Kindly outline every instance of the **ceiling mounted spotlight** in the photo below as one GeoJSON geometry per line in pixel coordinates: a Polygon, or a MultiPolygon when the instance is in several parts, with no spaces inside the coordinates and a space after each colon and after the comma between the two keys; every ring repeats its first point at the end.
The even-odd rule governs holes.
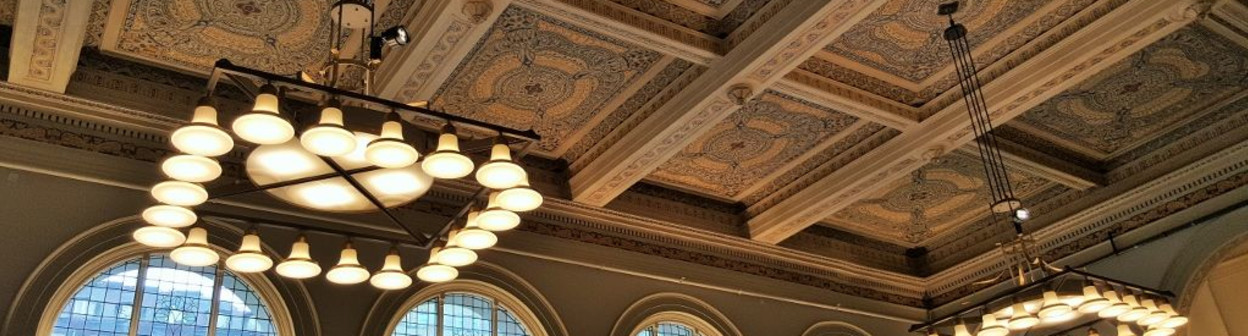
{"type": "Polygon", "coordinates": [[[382,32],[379,36],[386,46],[401,46],[406,45],[411,41],[408,33],[404,26],[394,26],[382,32]]]}

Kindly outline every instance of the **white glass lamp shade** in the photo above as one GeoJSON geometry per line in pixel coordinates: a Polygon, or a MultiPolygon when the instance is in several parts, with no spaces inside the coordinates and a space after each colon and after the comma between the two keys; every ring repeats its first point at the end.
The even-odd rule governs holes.
{"type": "Polygon", "coordinates": [[[300,143],[308,151],[321,156],[333,157],[346,155],[354,152],[357,146],[355,134],[343,127],[343,119],[342,112],[335,102],[332,102],[322,109],[319,123],[306,130],[300,137],[300,143]]]}
{"type": "Polygon", "coordinates": [[[215,264],[219,259],[219,255],[213,250],[209,246],[207,242],[207,231],[199,227],[193,227],[190,230],[186,240],[182,245],[170,252],[170,258],[175,262],[182,265],[196,267],[201,267],[215,264]]]}
{"type": "Polygon", "coordinates": [[[1123,297],[1123,302],[1132,308],[1126,312],[1117,316],[1117,319],[1122,322],[1136,322],[1149,314],[1148,310],[1141,306],[1134,295],[1128,294],[1123,297]]]}
{"type": "Polygon", "coordinates": [[[1154,326],[1147,329],[1143,334],[1143,336],[1170,336],[1175,334],[1177,332],[1173,329],[1154,326]]]}
{"type": "Polygon", "coordinates": [[[1129,325],[1125,324],[1119,324],[1117,329],[1118,331],[1117,336],[1137,336],[1137,334],[1133,331],[1129,325]]]}
{"type": "Polygon", "coordinates": [[[383,268],[373,275],[370,280],[370,284],[378,289],[387,290],[396,290],[406,288],[412,284],[412,278],[403,271],[400,256],[397,251],[393,250],[386,256],[383,268]]]}
{"type": "Polygon", "coordinates": [[[456,243],[457,233],[452,233],[448,238],[448,244],[438,252],[435,256],[437,263],[455,267],[461,267],[470,265],[477,261],[478,257],[477,253],[470,249],[458,246],[456,243]]]}
{"type": "Polygon", "coordinates": [[[969,329],[965,323],[964,323],[959,322],[956,326],[955,324],[954,331],[955,331],[954,336],[972,336],[972,335],[969,331],[969,329]]]}
{"type": "Polygon", "coordinates": [[[410,145],[403,141],[402,126],[398,121],[387,121],[383,124],[381,134],[379,138],[369,143],[366,148],[365,155],[367,161],[374,165],[385,168],[398,168],[410,166],[416,162],[419,158],[419,153],[410,145]]]}
{"type": "Polygon", "coordinates": [[[193,118],[191,123],[175,130],[171,135],[170,140],[174,147],[184,153],[195,155],[214,157],[227,153],[233,149],[234,145],[232,137],[221,128],[217,121],[217,110],[205,100],[201,100],[200,105],[196,107],[193,118]]]}
{"type": "Polygon", "coordinates": [[[1009,329],[1002,325],[997,321],[996,316],[991,313],[985,313],[982,318],[983,322],[979,331],[975,336],[1005,336],[1010,333],[1009,329]]]}
{"type": "Polygon", "coordinates": [[[511,188],[519,185],[526,175],[525,171],[511,160],[510,149],[507,145],[502,143],[493,145],[492,152],[490,160],[477,169],[476,178],[479,183],[484,186],[493,189],[499,190],[511,188]]]}
{"type": "Polygon", "coordinates": [[[1107,307],[1099,312],[1098,316],[1102,318],[1115,318],[1131,310],[1131,306],[1122,301],[1114,290],[1108,290],[1103,293],[1104,297],[1112,303],[1107,307]]]}
{"type": "Polygon", "coordinates": [[[187,227],[193,225],[198,219],[194,211],[184,207],[172,205],[167,205],[161,204],[148,207],[142,213],[141,217],[150,224],[160,226],[175,228],[187,227]]]}
{"type": "Polygon", "coordinates": [[[256,144],[267,145],[285,143],[294,137],[294,128],[288,121],[281,117],[278,109],[279,103],[275,88],[270,85],[266,85],[261,88],[261,92],[256,98],[253,110],[235,119],[231,126],[234,132],[242,139],[256,144]]]}
{"type": "Polygon", "coordinates": [[[222,168],[217,160],[208,157],[188,154],[182,154],[170,157],[164,160],[161,164],[162,171],[167,176],[173,179],[187,182],[200,183],[212,181],[218,178],[222,173],[222,168]]]}
{"type": "Polygon", "coordinates": [[[208,199],[208,193],[201,184],[172,180],[161,182],[152,187],[151,194],[157,201],[167,204],[187,207],[201,204],[208,199]]]}
{"type": "Polygon", "coordinates": [[[136,242],[154,248],[172,248],[183,244],[187,237],[180,231],[171,227],[159,226],[144,226],[134,231],[132,235],[136,242]]]}
{"type": "Polygon", "coordinates": [[[347,285],[358,284],[369,280],[370,276],[370,272],[361,265],[358,260],[358,251],[348,244],[341,252],[338,264],[332,267],[326,274],[326,279],[333,283],[347,285]]]}
{"type": "Polygon", "coordinates": [[[509,230],[514,228],[520,224],[521,219],[517,214],[501,207],[498,199],[499,192],[490,193],[488,206],[485,210],[481,211],[477,218],[477,225],[483,229],[496,232],[509,230]]]}
{"type": "Polygon", "coordinates": [[[1038,314],[1039,318],[1045,322],[1057,322],[1069,320],[1075,317],[1075,311],[1071,306],[1059,299],[1057,293],[1052,290],[1046,290],[1043,294],[1043,304],[1038,314]]]}
{"type": "Polygon", "coordinates": [[[227,258],[225,264],[228,269],[238,273],[257,273],[266,271],[273,266],[273,260],[262,252],[260,238],[256,233],[252,232],[243,236],[239,250],[234,254],[227,258]]]}
{"type": "Polygon", "coordinates": [[[438,252],[440,252],[440,248],[435,248],[430,250],[430,257],[429,262],[421,266],[417,271],[417,278],[424,282],[437,283],[449,281],[456,279],[459,274],[457,269],[450,266],[437,263],[436,260],[438,252]]]}
{"type": "Polygon", "coordinates": [[[464,177],[472,173],[475,166],[472,160],[460,152],[457,138],[452,129],[449,133],[445,130],[439,137],[437,148],[434,152],[426,156],[422,164],[423,171],[436,178],[443,179],[455,179],[464,177]]]}
{"type": "MultiPolygon", "coordinates": [[[[246,161],[247,176],[258,186],[262,186],[331,173],[335,170],[320,157],[308,151],[295,140],[284,144],[259,146],[252,150],[246,161]]],[[[306,208],[324,211],[353,213],[376,211],[375,207],[364,194],[359,192],[344,178],[337,177],[264,190],[268,193],[284,201],[306,208]]],[[[433,184],[433,178],[429,176],[418,166],[389,169],[381,169],[351,174],[361,185],[387,207],[396,207],[413,201],[424,195],[433,184]]],[[[371,166],[364,158],[364,145],[360,145],[351,154],[329,158],[347,171],[371,166]]],[[[366,144],[376,137],[363,133],[355,133],[357,144],[366,144]]]]}
{"type": "Polygon", "coordinates": [[[1162,310],[1169,314],[1170,317],[1159,323],[1160,327],[1173,329],[1178,328],[1187,324],[1189,320],[1187,317],[1181,315],[1168,303],[1164,303],[1159,306],[1162,310]]]}
{"type": "Polygon", "coordinates": [[[477,225],[478,212],[473,211],[468,214],[465,228],[459,231],[454,238],[456,245],[473,250],[479,250],[493,247],[498,241],[497,235],[490,231],[482,229],[477,225]]]}
{"type": "Polygon", "coordinates": [[[531,188],[526,177],[515,187],[503,190],[498,193],[497,201],[500,208],[515,212],[525,212],[537,209],[543,203],[543,198],[540,193],[531,188]]]}
{"type": "Polygon", "coordinates": [[[1084,300],[1079,306],[1077,310],[1081,313],[1089,314],[1098,313],[1113,304],[1107,299],[1101,295],[1096,287],[1092,285],[1088,285],[1083,288],[1084,300]]]}
{"type": "Polygon", "coordinates": [[[1136,322],[1142,326],[1151,326],[1159,323],[1170,317],[1169,314],[1161,310],[1152,299],[1146,299],[1141,302],[1141,304],[1149,313],[1136,322]]]}
{"type": "Polygon", "coordinates": [[[297,279],[305,279],[314,277],[320,274],[321,268],[315,261],[310,258],[309,251],[309,245],[304,237],[301,236],[296,242],[292,244],[291,252],[287,258],[277,265],[275,269],[278,274],[288,278],[297,279]]]}
{"type": "Polygon", "coordinates": [[[1012,308],[1012,315],[1007,324],[1008,329],[1013,330],[1023,330],[1028,329],[1038,324],[1041,321],[1036,317],[1030,314],[1026,309],[1023,303],[1015,303],[1012,308]]]}

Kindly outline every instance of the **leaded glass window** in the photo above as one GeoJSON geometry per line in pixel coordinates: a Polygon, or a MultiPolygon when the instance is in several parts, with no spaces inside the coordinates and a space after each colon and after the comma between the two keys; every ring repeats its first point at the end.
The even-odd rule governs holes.
{"type": "Polygon", "coordinates": [[[704,336],[704,334],[693,328],[680,323],[668,322],[659,322],[657,323],[646,327],[639,331],[637,336],[704,336]]]}
{"type": "Polygon", "coordinates": [[[164,254],[149,254],[116,264],[98,274],[77,290],[61,310],[52,328],[52,336],[128,336],[132,335],[187,336],[211,335],[226,336],[277,336],[270,314],[264,303],[256,293],[232,273],[219,267],[190,267],[176,264],[164,254]]]}
{"type": "Polygon", "coordinates": [[[489,297],[468,293],[442,293],[425,301],[408,311],[395,327],[392,336],[531,336],[528,330],[510,310],[489,297]]]}

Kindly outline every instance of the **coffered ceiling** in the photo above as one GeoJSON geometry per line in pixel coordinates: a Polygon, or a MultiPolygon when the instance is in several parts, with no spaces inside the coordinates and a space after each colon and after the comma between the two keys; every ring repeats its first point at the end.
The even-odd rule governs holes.
{"type": "MultiPolygon", "coordinates": [[[[661,222],[681,233],[778,246],[806,257],[848,262],[952,291],[999,266],[983,259],[1011,229],[987,215],[982,172],[942,31],[949,21],[935,14],[936,0],[378,0],[379,23],[407,25],[413,43],[387,52],[374,89],[381,96],[402,101],[429,100],[435,109],[541,134],[533,154],[548,160],[560,198],[600,211],[619,211],[661,222]]],[[[1096,239],[1110,225],[1072,217],[1110,205],[1139,212],[1132,190],[1248,139],[1248,9],[1241,2],[1192,0],[968,0],[955,18],[967,25],[988,104],[999,127],[1015,193],[1039,215],[1027,226],[1056,248],[1096,239]]],[[[201,77],[218,58],[284,75],[318,67],[326,60],[329,1],[105,0],[84,3],[0,0],[0,22],[15,27],[11,69],[10,82],[34,87],[39,71],[90,76],[90,61],[62,58],[46,63],[18,61],[50,53],[72,55],[49,45],[73,42],[115,58],[201,77]],[[85,31],[75,32],[62,23],[80,15],[85,31]],[[35,31],[48,32],[38,44],[24,38],[35,31]],[[44,19],[23,21],[22,13],[44,19]]],[[[105,91],[77,86],[67,94],[99,98],[105,91]]]]}

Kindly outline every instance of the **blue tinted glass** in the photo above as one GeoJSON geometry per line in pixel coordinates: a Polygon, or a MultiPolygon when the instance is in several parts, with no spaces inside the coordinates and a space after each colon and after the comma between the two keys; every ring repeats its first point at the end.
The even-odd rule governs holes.
{"type": "Polygon", "coordinates": [[[447,293],[440,298],[434,298],[423,302],[405,314],[395,327],[392,336],[438,336],[439,325],[438,308],[441,302],[442,314],[441,336],[529,336],[527,329],[510,311],[503,307],[494,305],[490,298],[466,293],[447,293]],[[497,324],[494,323],[497,316],[497,324]]]}
{"type": "Polygon", "coordinates": [[[682,324],[667,322],[660,322],[649,329],[653,329],[653,336],[697,336],[702,335],[689,327],[682,324]]]}
{"type": "Polygon", "coordinates": [[[498,336],[529,336],[527,330],[512,313],[505,308],[500,306],[497,310],[498,318],[498,336]]]}
{"type": "Polygon", "coordinates": [[[396,326],[392,336],[437,336],[437,314],[438,298],[433,298],[422,303],[413,309],[407,312],[396,326]]]}
{"type": "Polygon", "coordinates": [[[192,267],[179,265],[164,255],[153,255],[145,272],[142,301],[140,307],[138,335],[172,335],[187,336],[208,334],[216,271],[216,267],[192,267]]]}
{"type": "Polygon", "coordinates": [[[492,309],[491,302],[487,299],[479,296],[459,293],[445,294],[443,322],[443,336],[491,336],[492,309]]]}
{"type": "Polygon", "coordinates": [[[140,260],[134,259],[114,266],[97,275],[77,290],[62,309],[53,326],[52,335],[96,335],[101,336],[128,335],[138,280],[140,260]]]}
{"type": "Polygon", "coordinates": [[[275,336],[276,334],[269,314],[258,295],[233,274],[227,271],[222,276],[222,283],[219,288],[220,292],[215,336],[275,336]]]}

